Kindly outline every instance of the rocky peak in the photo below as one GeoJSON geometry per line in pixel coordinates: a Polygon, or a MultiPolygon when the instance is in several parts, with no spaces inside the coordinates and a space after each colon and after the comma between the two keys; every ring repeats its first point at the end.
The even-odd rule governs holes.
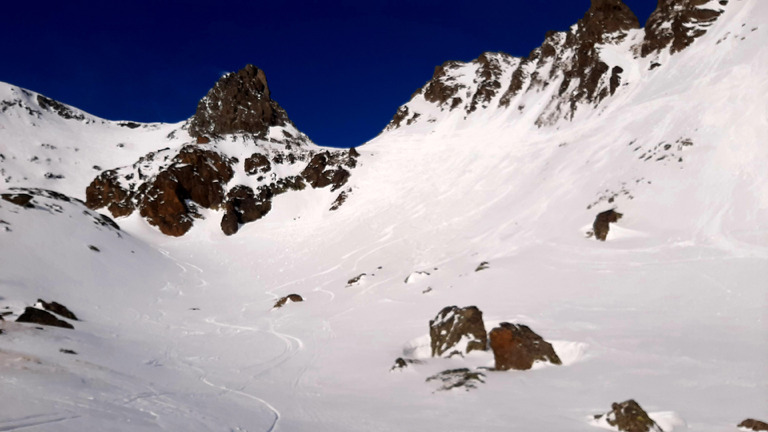
{"type": "Polygon", "coordinates": [[[590,7],[581,19],[567,31],[548,32],[541,46],[533,50],[527,57],[517,58],[501,53],[485,53],[472,62],[448,62],[437,68],[431,80],[413,95],[411,101],[400,107],[385,131],[415,124],[435,123],[452,116],[455,111],[465,110],[465,117],[487,109],[512,109],[522,114],[534,110],[535,126],[546,127],[563,120],[573,120],[576,111],[598,106],[628,84],[624,68],[636,61],[639,53],[644,56],[670,46],[673,54],[687,47],[711,25],[721,13],[728,0],[659,0],[658,9],[650,16],[644,35],[637,17],[622,0],[591,0],[590,7]]]}
{"type": "Polygon", "coordinates": [[[229,73],[220,78],[214,86],[198,104],[197,111],[190,121],[189,126],[189,132],[191,136],[199,138],[204,137],[210,138],[233,133],[246,133],[262,139],[266,138],[270,127],[291,124],[286,112],[278,103],[271,99],[270,93],[265,74],[261,69],[249,64],[236,73],[229,73]]]}
{"type": "Polygon", "coordinates": [[[716,4],[709,0],[659,0],[657,8],[650,16],[645,27],[646,32],[641,51],[643,57],[670,47],[671,54],[681,51],[691,45],[696,38],[706,33],[706,29],[720,16],[729,0],[721,0],[716,4]]]}
{"type": "Polygon", "coordinates": [[[592,0],[590,9],[586,13],[579,23],[580,29],[585,38],[594,41],[600,40],[603,35],[635,29],[640,27],[638,19],[628,6],[620,0],[592,0]]]}

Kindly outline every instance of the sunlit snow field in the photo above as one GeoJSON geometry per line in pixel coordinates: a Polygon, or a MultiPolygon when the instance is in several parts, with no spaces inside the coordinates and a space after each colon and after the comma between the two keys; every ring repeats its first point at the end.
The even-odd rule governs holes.
{"type": "MultiPolygon", "coordinates": [[[[592,415],[608,412],[612,403],[634,398],[668,431],[732,431],[743,418],[768,416],[768,145],[766,26],[768,4],[758,1],[734,2],[706,35],[656,70],[641,67],[628,86],[598,110],[578,110],[575,120],[540,129],[519,114],[490,110],[465,120],[462,115],[385,133],[360,148],[360,166],[352,173],[350,199],[336,212],[326,211],[336,196],[325,189],[276,196],[271,213],[228,238],[219,229],[220,213],[209,211],[184,238],[165,237],[136,215],[118,220],[122,234],[94,225],[76,201],[57,212],[23,209],[0,200],[0,217],[11,230],[0,230],[0,307],[19,312],[39,298],[61,302],[82,318],[73,331],[0,321],[0,430],[456,431],[597,431],[592,415]],[[491,351],[446,359],[429,357],[428,323],[444,306],[477,306],[483,313],[487,331],[504,321],[526,324],[553,344],[564,365],[538,365],[529,371],[486,372],[486,382],[473,390],[441,391],[425,378],[447,369],[493,367],[491,351]],[[614,207],[624,215],[602,243],[586,236],[597,213],[614,207]],[[663,143],[677,144],[691,140],[673,159],[646,161],[637,157],[663,143]],[[389,370],[402,355],[425,361],[400,371],[389,370]],[[279,297],[299,293],[305,301],[271,308],[279,297]],[[362,282],[348,286],[348,280],[363,273],[362,282]],[[488,269],[475,271],[486,260],[488,269]]],[[[0,117],[0,151],[27,160],[40,139],[79,145],[83,154],[60,166],[75,179],[62,191],[82,199],[91,174],[80,167],[91,155],[107,167],[129,164],[177,125],[123,131],[131,155],[114,156],[105,126],[52,122],[40,138],[17,119],[0,117]],[[13,148],[14,136],[30,144],[13,148]]],[[[23,185],[56,189],[56,181],[1,182],[2,189],[23,185]]],[[[628,61],[612,51],[605,60],[628,61]]]]}

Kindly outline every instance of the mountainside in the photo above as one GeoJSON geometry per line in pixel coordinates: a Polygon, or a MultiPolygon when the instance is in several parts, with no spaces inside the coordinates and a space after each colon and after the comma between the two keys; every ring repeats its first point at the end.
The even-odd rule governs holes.
{"type": "Polygon", "coordinates": [[[192,119],[173,125],[106,121],[24,89],[0,85],[0,267],[0,366],[2,370],[0,430],[282,430],[286,431],[435,430],[622,430],[627,424],[662,432],[734,430],[745,418],[765,419],[768,402],[768,300],[764,282],[768,276],[768,104],[767,3],[754,0],[662,0],[644,27],[619,0],[594,0],[583,18],[566,32],[552,32],[526,59],[488,52],[471,62],[447,62],[401,107],[381,135],[353,150],[334,150],[315,147],[271,97],[264,73],[253,66],[223,77],[201,101],[192,119]],[[14,322],[39,300],[65,304],[79,319],[60,317],[75,329],[14,322]],[[504,355],[498,351],[521,345],[532,352],[504,355]]]}

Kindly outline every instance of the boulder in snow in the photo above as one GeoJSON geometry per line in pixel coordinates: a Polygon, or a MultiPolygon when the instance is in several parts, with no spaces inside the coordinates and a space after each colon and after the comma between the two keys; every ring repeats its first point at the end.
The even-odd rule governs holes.
{"type": "Polygon", "coordinates": [[[67,307],[61,304],[54,301],[50,302],[50,303],[38,298],[38,303],[43,309],[47,311],[52,312],[63,317],[73,320],[79,320],[74,313],[70,311],[67,307]]]}
{"type": "Polygon", "coordinates": [[[418,282],[430,276],[430,273],[425,271],[415,271],[408,275],[404,281],[404,283],[409,284],[417,283],[418,282]]]}
{"type": "Polygon", "coordinates": [[[71,329],[75,328],[69,323],[59,319],[49,312],[32,307],[26,307],[25,311],[15,322],[40,324],[41,325],[54,326],[71,329]]]}
{"type": "Polygon", "coordinates": [[[346,286],[348,287],[361,284],[364,280],[367,275],[366,273],[362,273],[348,280],[348,281],[346,286]]]}
{"type": "Polygon", "coordinates": [[[534,332],[527,325],[504,323],[490,331],[490,345],[494,354],[496,370],[507,370],[511,369],[522,370],[529,370],[536,361],[543,361],[558,365],[563,364],[550,343],[534,332]]]}
{"type": "Polygon", "coordinates": [[[756,431],[768,431],[768,423],[754,419],[750,419],[743,420],[737,427],[742,428],[749,430],[756,431]]]}
{"type": "Polygon", "coordinates": [[[638,403],[631,399],[621,403],[613,403],[611,411],[605,414],[595,416],[595,420],[599,422],[605,421],[608,425],[620,431],[627,432],[664,432],[658,424],[650,418],[647,412],[642,409],[638,403]]]}
{"type": "Polygon", "coordinates": [[[408,367],[409,365],[414,364],[418,364],[423,363],[419,360],[400,357],[396,359],[394,364],[390,370],[390,371],[401,370],[402,370],[408,367]]]}
{"type": "Polygon", "coordinates": [[[296,294],[291,294],[289,295],[281,298],[275,303],[274,308],[280,308],[285,305],[288,301],[295,302],[301,302],[304,300],[303,299],[300,295],[296,294]]]}
{"type": "Polygon", "coordinates": [[[31,202],[33,196],[29,194],[25,193],[3,193],[5,194],[0,194],[0,198],[4,200],[19,206],[26,208],[32,208],[35,206],[31,202]]]}
{"type": "Polygon", "coordinates": [[[612,209],[598,214],[593,224],[593,232],[596,239],[603,241],[605,241],[610,228],[608,224],[617,222],[623,215],[612,209]]]}
{"type": "Polygon", "coordinates": [[[434,357],[446,355],[450,357],[455,354],[463,355],[474,350],[485,351],[487,347],[487,335],[482,317],[482,312],[475,306],[460,308],[456,306],[449,306],[442,309],[429,324],[432,356],[434,357]]]}

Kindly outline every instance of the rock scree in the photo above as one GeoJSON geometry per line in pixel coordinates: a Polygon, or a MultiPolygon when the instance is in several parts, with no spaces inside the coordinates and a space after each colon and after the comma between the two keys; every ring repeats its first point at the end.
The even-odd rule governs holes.
{"type": "Polygon", "coordinates": [[[455,388],[463,388],[467,391],[477,388],[477,383],[485,383],[485,373],[473,371],[467,368],[460,368],[458,369],[446,370],[427,378],[425,382],[436,381],[440,381],[442,384],[438,391],[444,391],[451,390],[455,388]]]}

